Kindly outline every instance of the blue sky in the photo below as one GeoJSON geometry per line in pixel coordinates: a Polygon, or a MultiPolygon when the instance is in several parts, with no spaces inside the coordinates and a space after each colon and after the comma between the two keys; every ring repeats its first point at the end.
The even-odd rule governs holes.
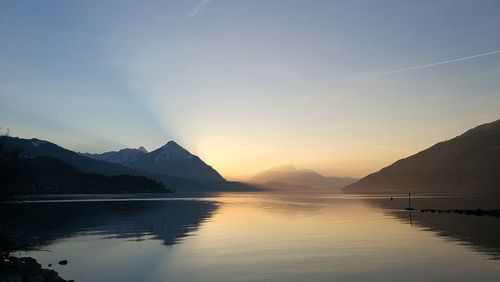
{"type": "Polygon", "coordinates": [[[196,1],[40,1],[1,1],[0,9],[0,125],[10,130],[11,135],[47,139],[74,150],[96,152],[143,145],[151,150],[173,139],[201,157],[230,178],[243,178],[271,166],[289,163],[318,170],[325,174],[362,176],[444,139],[450,138],[473,126],[500,118],[500,51],[500,9],[500,1],[233,1],[226,0],[196,1]]]}

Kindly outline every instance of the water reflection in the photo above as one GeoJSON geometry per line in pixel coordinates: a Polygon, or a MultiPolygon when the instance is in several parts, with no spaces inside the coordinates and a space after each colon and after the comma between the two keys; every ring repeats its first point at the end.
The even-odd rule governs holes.
{"type": "Polygon", "coordinates": [[[421,212],[420,209],[437,209],[441,210],[456,209],[497,209],[500,205],[498,197],[475,196],[463,197],[416,197],[412,200],[415,207],[415,211],[404,211],[406,201],[404,197],[393,199],[387,198],[366,200],[371,204],[382,208],[394,217],[420,227],[425,230],[450,240],[453,240],[472,247],[476,250],[484,253],[495,259],[500,259],[500,221],[499,217],[470,215],[444,212],[438,213],[421,212]]]}
{"type": "MultiPolygon", "coordinates": [[[[39,244],[45,246],[50,252],[28,252],[45,265],[63,258],[71,262],[66,266],[54,265],[64,278],[82,281],[321,281],[497,281],[500,274],[500,262],[484,254],[499,256],[498,244],[492,237],[498,237],[498,221],[493,222],[491,217],[472,217],[450,214],[450,220],[434,214],[405,211],[407,198],[396,199],[335,195],[252,194],[225,194],[207,198],[194,198],[182,200],[73,203],[37,203],[10,214],[11,218],[1,213],[2,220],[21,230],[26,229],[39,244]],[[462,229],[478,234],[463,233],[462,229]],[[463,242],[477,247],[463,246],[463,242]]],[[[480,203],[485,209],[496,203],[477,199],[468,200],[460,199],[447,200],[430,198],[426,199],[415,198],[411,204],[416,208],[456,208],[459,203],[473,207],[480,203]]]]}
{"type": "Polygon", "coordinates": [[[16,233],[24,238],[25,244],[28,248],[35,248],[51,244],[59,239],[84,234],[95,234],[108,238],[123,238],[133,240],[141,240],[145,238],[161,240],[164,245],[172,245],[177,243],[183,238],[196,229],[199,225],[213,214],[217,208],[217,203],[210,201],[189,201],[176,200],[172,201],[112,201],[78,202],[61,202],[16,204],[0,207],[0,221],[3,227],[16,233]]]}

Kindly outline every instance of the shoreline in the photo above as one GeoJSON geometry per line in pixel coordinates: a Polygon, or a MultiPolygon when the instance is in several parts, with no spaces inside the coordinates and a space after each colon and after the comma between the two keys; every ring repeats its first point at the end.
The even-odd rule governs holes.
{"type": "Polygon", "coordinates": [[[74,280],[66,280],[59,276],[58,272],[52,269],[42,268],[41,264],[37,262],[37,260],[31,257],[18,257],[10,256],[3,259],[0,263],[0,281],[29,281],[52,282],[69,282],[74,280]]]}

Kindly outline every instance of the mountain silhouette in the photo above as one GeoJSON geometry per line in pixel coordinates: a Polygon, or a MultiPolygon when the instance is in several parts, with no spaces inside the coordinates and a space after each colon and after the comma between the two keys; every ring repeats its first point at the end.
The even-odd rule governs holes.
{"type": "Polygon", "coordinates": [[[150,173],[183,178],[192,180],[213,181],[225,181],[223,177],[214,169],[201,160],[198,156],[192,154],[174,141],[170,141],[161,147],[149,153],[143,146],[137,149],[132,149],[128,148],[117,151],[106,152],[101,154],[94,154],[84,153],[83,155],[93,159],[105,161],[126,166],[138,170],[150,173]]]}
{"type": "Polygon", "coordinates": [[[339,189],[349,184],[354,183],[358,179],[347,177],[326,177],[310,169],[298,169],[291,165],[286,165],[272,168],[256,175],[251,179],[252,182],[264,184],[274,188],[280,188],[284,189],[291,188],[307,188],[334,189],[339,189]]]}
{"type": "Polygon", "coordinates": [[[5,140],[7,147],[21,150],[24,156],[28,158],[32,158],[44,156],[47,156],[58,159],[85,173],[96,173],[110,176],[111,175],[127,174],[136,175],[138,172],[122,165],[99,160],[93,159],[64,148],[48,141],[32,138],[34,139],[26,139],[15,137],[7,137],[5,140]]]}
{"type": "Polygon", "coordinates": [[[130,167],[152,173],[160,174],[197,180],[212,181],[225,181],[223,177],[214,169],[201,160],[198,156],[194,155],[173,141],[169,141],[167,144],[149,153],[144,154],[128,164],[130,167]]]}
{"type": "Polygon", "coordinates": [[[70,194],[74,193],[78,194],[111,193],[140,193],[149,192],[160,193],[169,192],[162,183],[142,176],[121,175],[109,176],[93,173],[83,173],[72,166],[60,160],[50,157],[45,156],[28,159],[24,164],[20,177],[13,183],[11,183],[7,189],[15,190],[17,194],[70,194]]]}
{"type": "MultiPolygon", "coordinates": [[[[66,149],[51,142],[34,138],[28,139],[6,136],[3,140],[7,148],[20,150],[24,158],[51,157],[57,159],[84,173],[99,174],[110,176],[125,175],[142,176],[162,182],[166,188],[180,192],[189,192],[242,191],[248,191],[261,190],[255,186],[237,182],[225,181],[223,177],[199,158],[172,141],[152,152],[148,153],[144,152],[143,156],[132,162],[127,162],[126,165],[109,161],[105,161],[88,157],[84,154],[79,153],[66,149]]],[[[141,149],[130,149],[135,150],[146,151],[141,149]]]]}
{"type": "Polygon", "coordinates": [[[97,154],[83,153],[82,155],[93,159],[105,161],[109,162],[123,165],[127,165],[136,160],[149,152],[142,146],[137,149],[128,148],[117,151],[113,151],[107,152],[101,154],[97,154]]]}
{"type": "Polygon", "coordinates": [[[481,125],[470,130],[459,136],[447,141],[441,142],[427,149],[409,157],[398,161],[389,166],[382,169],[378,172],[371,174],[357,182],[344,188],[344,192],[364,193],[415,192],[442,193],[489,193],[500,192],[500,120],[481,125]]]}

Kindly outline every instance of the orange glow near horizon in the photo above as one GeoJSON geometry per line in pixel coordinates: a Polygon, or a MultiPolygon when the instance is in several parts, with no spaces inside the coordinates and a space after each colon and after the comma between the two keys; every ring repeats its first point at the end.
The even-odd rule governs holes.
{"type": "Polygon", "coordinates": [[[292,129],[271,124],[266,127],[255,128],[237,126],[231,121],[225,126],[233,128],[229,134],[223,135],[205,129],[195,135],[198,141],[186,142],[185,147],[221,173],[227,180],[247,181],[256,174],[274,167],[291,164],[300,169],[311,169],[325,176],[350,177],[360,178],[380,170],[400,159],[405,158],[428,148],[435,144],[455,137],[476,126],[486,122],[480,119],[479,121],[464,121],[452,126],[442,126],[430,127],[425,124],[407,124],[400,122],[382,125],[378,127],[362,127],[353,123],[348,126],[331,125],[332,129],[325,131],[310,129],[305,125],[300,128],[292,129]],[[363,129],[354,130],[358,127],[363,129]]]}
{"type": "Polygon", "coordinates": [[[101,5],[78,1],[50,1],[50,6],[35,0],[36,5],[21,5],[14,1],[1,1],[0,48],[0,128],[9,129],[12,136],[44,139],[77,152],[101,153],[142,146],[152,151],[173,140],[214,168],[228,180],[245,180],[262,171],[285,164],[311,169],[326,176],[363,177],[403,158],[458,135],[473,127],[499,119],[500,99],[500,22],[498,1],[466,1],[460,5],[448,4],[429,5],[412,0],[396,5],[367,1],[354,5],[349,1],[323,1],[319,4],[308,1],[254,1],[203,1],[193,9],[188,1],[155,1],[146,5],[125,5],[120,0],[101,5]],[[468,15],[474,20],[466,21],[458,15],[468,15]]]}
{"type": "Polygon", "coordinates": [[[238,140],[231,140],[225,139],[214,142],[206,142],[200,146],[199,156],[223,175],[227,180],[248,181],[253,175],[276,166],[291,164],[298,168],[311,169],[325,176],[354,177],[362,177],[379,170],[399,159],[406,157],[423,149],[424,147],[407,150],[392,150],[375,146],[362,148],[351,144],[336,145],[331,147],[324,144],[289,144],[283,145],[270,143],[268,147],[256,147],[249,143],[245,143],[238,140]]]}

